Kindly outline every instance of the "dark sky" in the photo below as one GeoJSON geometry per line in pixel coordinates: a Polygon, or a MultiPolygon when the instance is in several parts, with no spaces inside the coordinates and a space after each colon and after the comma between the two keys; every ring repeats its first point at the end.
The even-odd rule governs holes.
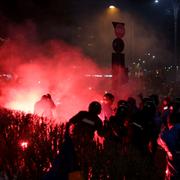
{"type": "MultiPolygon", "coordinates": [[[[0,28],[0,34],[2,38],[8,36],[6,27],[8,23],[13,23],[20,24],[24,23],[27,19],[33,21],[37,26],[37,30],[39,34],[40,39],[44,40],[54,38],[59,38],[71,43],[78,43],[77,39],[75,38],[74,33],[79,27],[83,26],[87,26],[97,14],[103,10],[108,7],[111,2],[115,3],[118,7],[129,14],[139,16],[139,20],[142,21],[143,20],[146,24],[151,26],[154,30],[163,34],[170,40],[170,45],[172,48],[173,40],[173,21],[172,10],[170,0],[161,0],[160,4],[156,5],[152,2],[155,0],[115,0],[113,1],[97,0],[37,0],[0,0],[0,19],[1,23],[0,28]]],[[[84,30],[84,41],[86,41],[85,37],[88,37],[87,33],[89,33],[89,27],[84,30]]],[[[91,54],[93,50],[86,53],[91,54]]],[[[103,41],[100,38],[99,41],[103,41]]],[[[79,46],[83,46],[83,42],[82,44],[79,46]]],[[[96,53],[94,56],[98,55],[96,53]]]]}
{"type": "Polygon", "coordinates": [[[101,10],[107,7],[112,2],[122,9],[133,13],[138,14],[146,19],[151,23],[157,28],[164,28],[164,24],[168,25],[172,23],[172,19],[171,14],[172,14],[172,10],[169,5],[170,0],[161,0],[161,2],[158,6],[153,3],[154,0],[116,0],[112,1],[112,0],[107,1],[103,0],[78,0],[74,1],[70,0],[0,0],[0,9],[1,15],[8,18],[9,20],[17,23],[21,23],[27,19],[31,19],[39,25],[44,24],[48,22],[53,24],[53,23],[65,25],[75,25],[80,23],[82,18],[86,17],[88,22],[88,16],[91,16],[101,10]]]}
{"type": "MultiPolygon", "coordinates": [[[[167,10],[169,0],[165,0],[159,5],[154,5],[153,0],[123,0],[119,1],[115,0],[114,1],[110,0],[109,1],[99,0],[78,0],[74,1],[70,0],[0,0],[0,8],[1,14],[9,19],[14,22],[20,23],[27,19],[31,19],[36,22],[40,24],[46,22],[57,22],[60,24],[71,25],[78,24],[80,20],[83,16],[87,17],[107,7],[112,2],[118,6],[118,7],[133,13],[139,14],[144,17],[148,19],[149,23],[154,23],[158,22],[158,20],[164,16],[167,10]],[[76,18],[79,17],[79,21],[78,18],[76,18]]],[[[166,18],[168,17],[163,17],[166,18]]]]}

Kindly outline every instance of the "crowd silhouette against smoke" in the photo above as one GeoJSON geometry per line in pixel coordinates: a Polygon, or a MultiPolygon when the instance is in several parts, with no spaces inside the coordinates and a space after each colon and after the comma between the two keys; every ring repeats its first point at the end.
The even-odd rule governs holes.
{"type": "MultiPolygon", "coordinates": [[[[50,93],[57,107],[57,116],[61,121],[65,121],[80,109],[87,109],[87,103],[94,99],[101,101],[103,92],[110,91],[111,85],[111,79],[106,78],[90,77],[97,74],[103,75],[106,74],[111,74],[111,69],[100,68],[91,58],[84,55],[81,49],[68,44],[62,41],[56,40],[52,40],[41,43],[38,40],[36,36],[36,29],[33,23],[29,22],[22,26],[10,27],[10,36],[5,41],[1,47],[0,59],[1,63],[1,70],[3,73],[1,76],[2,85],[1,90],[1,98],[0,96],[1,105],[7,108],[29,112],[33,112],[35,102],[38,101],[43,94],[50,93]]],[[[127,97],[135,93],[138,87],[134,87],[133,82],[130,82],[128,85],[121,87],[127,90],[122,90],[121,96],[127,97]],[[130,86],[135,88],[127,88],[130,86]]]]}
{"type": "MultiPolygon", "coordinates": [[[[57,18],[53,24],[53,19],[37,24],[31,20],[26,20],[22,23],[7,23],[6,32],[8,36],[0,37],[0,116],[1,125],[0,142],[0,177],[18,178],[41,179],[45,174],[45,179],[57,175],[63,175],[68,176],[72,173],[84,173],[84,177],[94,179],[158,179],[162,179],[165,174],[165,158],[161,158],[163,148],[168,156],[169,150],[163,142],[167,141],[170,148],[172,144],[167,137],[171,131],[179,132],[179,121],[174,124],[173,120],[179,118],[179,111],[180,103],[178,98],[165,104],[158,104],[165,96],[174,98],[179,95],[177,83],[172,86],[159,81],[153,82],[153,78],[129,78],[128,82],[113,86],[111,53],[113,52],[111,44],[114,37],[112,21],[121,21],[125,23],[126,34],[124,38],[125,46],[125,66],[129,67],[148,53],[157,57],[153,63],[147,62],[147,66],[159,68],[159,64],[168,63],[171,58],[170,52],[166,47],[166,40],[163,35],[158,34],[153,27],[138,16],[122,11],[118,14],[96,13],[87,20],[87,16],[82,17],[78,25],[62,25],[57,23],[57,18]],[[178,108],[177,114],[171,119],[169,115],[178,108]],[[161,161],[163,168],[159,168],[161,161]],[[174,106],[171,102],[179,104],[174,106]],[[48,110],[46,115],[44,109],[48,110]]],[[[171,156],[179,157],[176,151],[171,154],[169,160],[175,167],[179,167],[179,160],[172,161],[171,156]]],[[[178,147],[178,153],[180,146],[176,142],[177,138],[173,136],[173,145],[178,147]]]]}
{"type": "MultiPolygon", "coordinates": [[[[156,34],[152,27],[142,20],[142,18],[126,12],[121,11],[113,14],[109,12],[95,13],[88,22],[86,16],[80,20],[81,26],[78,26],[78,32],[72,37],[71,44],[52,35],[53,34],[67,38],[68,33],[71,39],[72,33],[66,32],[68,28],[67,26],[60,27],[57,23],[55,28],[53,23],[48,21],[48,26],[37,25],[31,20],[25,20],[24,23],[17,24],[1,21],[6,24],[6,33],[8,36],[1,40],[0,54],[1,86],[2,86],[0,99],[1,105],[10,108],[27,112],[33,112],[35,102],[38,101],[43,94],[50,93],[57,106],[58,118],[64,121],[70,117],[80,109],[87,109],[88,102],[92,100],[101,100],[102,96],[105,92],[111,91],[111,78],[100,77],[90,75],[100,75],[111,74],[111,55],[112,51],[111,43],[114,38],[113,28],[111,23],[114,20],[125,22],[126,34],[124,38],[125,46],[126,65],[132,63],[141,53],[147,53],[149,49],[162,55],[158,60],[166,62],[168,58],[164,60],[163,56],[169,57],[169,51],[161,53],[164,49],[167,41],[162,37],[163,35],[156,34]],[[94,43],[91,48],[92,53],[88,51],[87,43],[91,45],[91,40],[94,43]],[[91,53],[98,58],[94,59],[86,54],[91,53]],[[49,38],[42,38],[45,33],[47,37],[49,32],[49,38]],[[47,29],[42,33],[42,27],[47,29]],[[159,38],[164,42],[159,44],[159,38]],[[142,46],[137,46],[137,42],[142,46]],[[149,28],[147,32],[147,24],[149,28]]],[[[127,85],[120,86],[119,92],[117,98],[126,98],[129,96],[136,96],[141,89],[141,82],[137,82],[130,80],[127,85]]],[[[69,28],[75,28],[69,25],[69,28]]]]}

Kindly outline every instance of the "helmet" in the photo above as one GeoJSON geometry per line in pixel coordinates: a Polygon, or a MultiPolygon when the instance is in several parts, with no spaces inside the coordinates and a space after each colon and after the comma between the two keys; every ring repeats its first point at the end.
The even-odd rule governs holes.
{"type": "Polygon", "coordinates": [[[101,104],[97,101],[92,101],[89,105],[89,109],[88,107],[89,112],[93,113],[94,114],[98,114],[96,115],[100,114],[101,110],[101,104]]]}

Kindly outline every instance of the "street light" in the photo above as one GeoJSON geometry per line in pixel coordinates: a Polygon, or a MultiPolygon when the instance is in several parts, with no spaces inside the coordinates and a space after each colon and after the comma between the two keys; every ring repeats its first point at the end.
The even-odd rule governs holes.
{"type": "Polygon", "coordinates": [[[110,9],[114,9],[117,8],[113,5],[110,5],[109,7],[110,9]]]}
{"type": "Polygon", "coordinates": [[[108,5],[107,12],[108,10],[108,13],[116,15],[115,14],[117,15],[119,11],[119,9],[115,4],[112,4],[108,5]]]}
{"type": "Polygon", "coordinates": [[[159,0],[155,0],[155,3],[159,3],[159,0]]]}

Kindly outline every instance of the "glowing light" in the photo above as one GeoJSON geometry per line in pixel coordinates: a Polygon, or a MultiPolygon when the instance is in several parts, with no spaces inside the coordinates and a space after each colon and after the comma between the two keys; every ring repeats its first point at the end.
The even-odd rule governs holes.
{"type": "Polygon", "coordinates": [[[11,102],[7,103],[5,106],[6,108],[10,108],[11,109],[23,111],[27,113],[33,113],[34,111],[34,103],[39,99],[40,95],[38,95],[38,92],[28,92],[28,93],[23,91],[15,92],[17,91],[13,92],[16,93],[16,99],[14,99],[12,98],[11,102]]]}
{"type": "Polygon", "coordinates": [[[100,74],[96,74],[92,76],[99,78],[100,78],[104,76],[100,74]]]}
{"type": "Polygon", "coordinates": [[[114,5],[110,5],[109,8],[110,9],[115,9],[116,7],[114,5]]]}
{"type": "Polygon", "coordinates": [[[159,0],[158,0],[153,1],[157,4],[158,2],[159,4],[159,0]]]}
{"type": "Polygon", "coordinates": [[[28,145],[28,142],[26,141],[22,141],[20,144],[20,145],[23,150],[27,149],[28,145]]]}
{"type": "Polygon", "coordinates": [[[162,109],[167,110],[168,108],[168,106],[166,106],[162,109]]]}
{"type": "Polygon", "coordinates": [[[110,4],[112,5],[109,5],[107,9],[107,13],[111,16],[113,16],[121,11],[120,10],[120,9],[115,6],[116,5],[110,4]]]}
{"type": "Polygon", "coordinates": [[[173,110],[173,106],[169,106],[171,107],[169,108],[172,113],[173,110]]]}
{"type": "Polygon", "coordinates": [[[107,74],[105,75],[103,75],[105,76],[103,77],[112,78],[112,75],[111,74],[107,74]]]}
{"type": "Polygon", "coordinates": [[[101,74],[93,74],[91,75],[89,74],[84,75],[87,77],[92,77],[101,78],[105,77],[103,78],[112,78],[112,74],[103,74],[105,75],[101,74]]]}

